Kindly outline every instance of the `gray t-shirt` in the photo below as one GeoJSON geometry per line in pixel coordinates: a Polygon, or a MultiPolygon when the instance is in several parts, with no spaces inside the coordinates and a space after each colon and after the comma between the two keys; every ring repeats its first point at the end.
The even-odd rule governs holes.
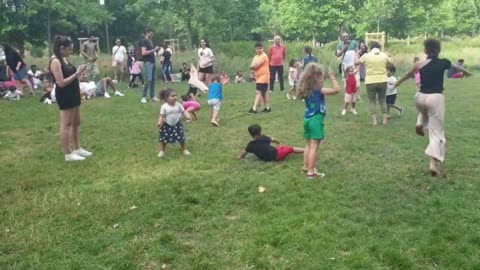
{"type": "Polygon", "coordinates": [[[161,106],[160,113],[165,119],[166,123],[171,126],[175,126],[180,120],[184,112],[185,111],[183,107],[180,103],[176,102],[176,104],[172,106],[167,103],[166,103],[161,106]]]}
{"type": "MultiPolygon", "coordinates": [[[[87,41],[83,43],[81,47],[81,51],[86,53],[89,57],[94,57],[97,50],[97,44],[92,42],[87,41]]],[[[84,56],[84,60],[88,60],[85,58],[84,56]]]]}

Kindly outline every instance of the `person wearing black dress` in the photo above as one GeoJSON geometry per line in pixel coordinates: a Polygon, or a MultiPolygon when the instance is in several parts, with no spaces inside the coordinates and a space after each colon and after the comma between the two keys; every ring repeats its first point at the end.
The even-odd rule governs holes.
{"type": "Polygon", "coordinates": [[[69,38],[62,36],[58,36],[55,41],[54,46],[54,56],[51,58],[49,68],[52,72],[55,84],[56,97],[58,105],[60,109],[60,140],[64,150],[66,161],[79,161],[83,160],[87,157],[92,155],[92,153],[80,147],[79,126],[80,128],[80,106],[81,102],[79,82],[78,77],[86,67],[82,64],[78,69],[69,62],[68,58],[72,51],[72,43],[69,38]],[[70,145],[70,133],[71,133],[74,149],[72,152],[70,145]]]}

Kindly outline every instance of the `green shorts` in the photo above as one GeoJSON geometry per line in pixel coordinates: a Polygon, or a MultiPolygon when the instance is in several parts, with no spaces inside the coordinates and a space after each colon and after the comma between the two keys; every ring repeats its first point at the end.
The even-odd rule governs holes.
{"type": "Polygon", "coordinates": [[[304,135],[305,139],[323,140],[325,135],[324,126],[324,116],[320,114],[318,114],[308,119],[304,119],[304,135]]]}

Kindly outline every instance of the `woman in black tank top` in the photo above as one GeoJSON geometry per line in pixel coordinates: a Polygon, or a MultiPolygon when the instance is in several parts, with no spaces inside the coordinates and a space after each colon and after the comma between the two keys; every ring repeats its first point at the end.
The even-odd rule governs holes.
{"type": "Polygon", "coordinates": [[[80,123],[80,92],[78,76],[85,68],[85,66],[81,66],[77,69],[69,62],[68,57],[72,50],[72,42],[66,37],[58,36],[55,41],[54,46],[54,57],[50,60],[49,68],[53,76],[55,84],[56,99],[60,109],[60,137],[61,143],[64,149],[65,157],[65,161],[78,161],[83,160],[87,157],[93,154],[80,147],[79,129],[80,123]],[[74,149],[72,152],[70,145],[69,133],[71,133],[74,149]]]}
{"type": "MultiPolygon", "coordinates": [[[[429,143],[424,153],[430,157],[430,163],[429,170],[432,176],[444,176],[445,174],[443,167],[443,163],[445,159],[445,145],[446,141],[444,129],[444,123],[445,101],[443,93],[444,87],[444,73],[452,67],[451,62],[447,59],[440,59],[439,54],[441,50],[441,46],[440,41],[433,39],[427,39],[424,43],[424,49],[428,59],[416,62],[413,68],[408,72],[396,83],[396,87],[409,78],[417,71],[420,73],[421,85],[420,90],[415,97],[416,107],[420,114],[417,120],[416,129],[416,133],[421,136],[424,136],[424,130],[428,129],[429,143]]],[[[459,70],[463,72],[467,76],[471,75],[468,71],[460,67],[459,70]]]]}

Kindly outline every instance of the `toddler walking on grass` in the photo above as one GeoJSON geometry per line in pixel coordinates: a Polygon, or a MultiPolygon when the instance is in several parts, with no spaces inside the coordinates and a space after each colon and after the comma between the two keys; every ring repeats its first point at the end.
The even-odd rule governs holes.
{"type": "Polygon", "coordinates": [[[157,157],[165,157],[166,144],[179,143],[181,147],[184,156],[189,156],[192,154],[187,150],[186,143],[186,137],[182,123],[180,121],[183,115],[186,119],[191,120],[189,115],[181,104],[177,102],[177,94],[175,90],[171,89],[167,89],[160,92],[160,99],[165,101],[160,110],[160,115],[156,126],[159,128],[159,133],[160,151],[157,157]]]}
{"type": "Polygon", "coordinates": [[[218,127],[219,123],[218,124],[219,119],[218,115],[221,107],[221,103],[223,99],[223,90],[220,76],[215,74],[212,78],[212,82],[210,85],[208,93],[208,104],[211,108],[211,124],[218,127]]]}
{"type": "Polygon", "coordinates": [[[355,107],[356,106],[357,96],[357,82],[356,73],[358,73],[358,71],[356,72],[353,66],[348,66],[345,71],[347,74],[346,82],[346,86],[344,102],[344,106],[341,114],[342,116],[346,115],[346,113],[349,103],[350,105],[352,114],[356,115],[358,114],[355,107]]]}
{"type": "Polygon", "coordinates": [[[387,114],[389,119],[390,117],[390,109],[393,108],[397,110],[400,116],[403,112],[403,107],[402,107],[395,105],[396,103],[397,93],[397,89],[394,87],[398,80],[394,77],[396,70],[396,68],[392,65],[391,65],[387,67],[388,72],[387,75],[388,76],[387,83],[386,99],[387,107],[387,114]]]}
{"type": "Polygon", "coordinates": [[[293,59],[291,59],[289,63],[290,68],[289,69],[289,74],[288,79],[290,87],[290,89],[288,93],[287,94],[287,99],[296,99],[297,93],[296,88],[297,88],[299,73],[298,69],[300,64],[297,60],[293,59]]]}

